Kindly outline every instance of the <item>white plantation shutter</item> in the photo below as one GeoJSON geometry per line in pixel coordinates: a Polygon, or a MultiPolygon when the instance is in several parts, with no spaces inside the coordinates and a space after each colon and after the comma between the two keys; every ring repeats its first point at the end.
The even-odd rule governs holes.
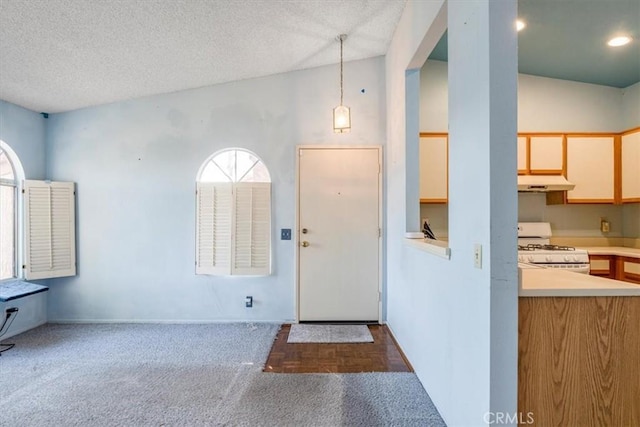
{"type": "Polygon", "coordinates": [[[50,182],[27,180],[24,183],[25,247],[25,263],[24,267],[26,280],[72,276],[76,274],[75,234],[75,205],[74,182],[50,182]]]}
{"type": "Polygon", "coordinates": [[[271,227],[270,212],[270,183],[247,183],[241,182],[234,184],[234,240],[232,274],[237,275],[270,275],[270,231],[271,227]]]}
{"type": "Polygon", "coordinates": [[[198,182],[197,190],[196,274],[225,275],[270,275],[270,242],[271,238],[270,201],[270,183],[206,183],[198,182]]]}
{"type": "Polygon", "coordinates": [[[232,220],[232,183],[197,183],[197,205],[196,260],[196,274],[231,275],[231,242],[232,220]]]}

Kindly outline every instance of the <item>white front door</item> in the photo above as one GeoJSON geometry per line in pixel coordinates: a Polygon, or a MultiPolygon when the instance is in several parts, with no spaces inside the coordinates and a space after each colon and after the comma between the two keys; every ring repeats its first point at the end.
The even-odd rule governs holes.
{"type": "Polygon", "coordinates": [[[298,320],[303,321],[379,321],[380,251],[380,207],[381,147],[348,148],[322,147],[299,147],[298,176],[298,320]]]}

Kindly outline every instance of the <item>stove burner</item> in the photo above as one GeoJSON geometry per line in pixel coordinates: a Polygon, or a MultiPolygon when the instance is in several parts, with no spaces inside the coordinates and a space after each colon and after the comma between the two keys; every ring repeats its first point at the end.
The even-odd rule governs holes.
{"type": "Polygon", "coordinates": [[[521,251],[549,250],[556,251],[574,251],[575,249],[574,247],[558,245],[544,244],[546,245],[538,244],[529,244],[525,246],[521,245],[518,245],[518,250],[521,251]]]}
{"type": "Polygon", "coordinates": [[[559,245],[544,245],[544,249],[548,250],[567,251],[575,251],[575,249],[574,247],[559,245]]]}

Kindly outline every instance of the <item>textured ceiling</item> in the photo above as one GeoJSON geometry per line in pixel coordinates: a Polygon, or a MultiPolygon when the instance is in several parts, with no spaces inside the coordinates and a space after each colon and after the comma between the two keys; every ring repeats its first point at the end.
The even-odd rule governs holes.
{"type": "MultiPolygon", "coordinates": [[[[346,62],[385,54],[406,0],[0,0],[0,98],[32,110],[54,113],[133,98],[337,63],[340,47],[334,37],[341,33],[349,34],[344,51],[346,62]]],[[[519,68],[522,73],[621,87],[640,81],[640,0],[519,0],[519,15],[527,21],[527,28],[519,34],[519,68]],[[606,39],[617,32],[628,32],[635,38],[631,45],[614,50],[605,46],[606,39]]],[[[445,38],[433,54],[435,58],[446,59],[446,42],[445,38]]]]}
{"type": "Polygon", "coordinates": [[[339,62],[339,43],[335,37],[343,32],[349,35],[343,46],[345,61],[384,55],[407,0],[0,0],[0,98],[32,110],[52,113],[65,111],[127,99],[308,68],[339,62]]]}
{"type": "MultiPolygon", "coordinates": [[[[519,69],[521,73],[622,88],[629,86],[640,81],[640,0],[518,0],[518,16],[526,22],[526,28],[518,35],[518,51],[519,69]],[[606,43],[609,38],[619,34],[626,34],[634,38],[631,44],[617,48],[608,47],[606,43]]],[[[445,36],[436,47],[431,55],[432,59],[447,60],[447,41],[445,36]]]]}

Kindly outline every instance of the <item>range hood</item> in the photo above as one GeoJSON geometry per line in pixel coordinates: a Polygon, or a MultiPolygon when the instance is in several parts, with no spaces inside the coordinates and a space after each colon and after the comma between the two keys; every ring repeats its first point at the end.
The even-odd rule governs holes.
{"type": "Polygon", "coordinates": [[[564,176],[558,175],[518,175],[517,189],[521,192],[539,192],[562,191],[572,190],[576,185],[568,181],[564,176]]]}

